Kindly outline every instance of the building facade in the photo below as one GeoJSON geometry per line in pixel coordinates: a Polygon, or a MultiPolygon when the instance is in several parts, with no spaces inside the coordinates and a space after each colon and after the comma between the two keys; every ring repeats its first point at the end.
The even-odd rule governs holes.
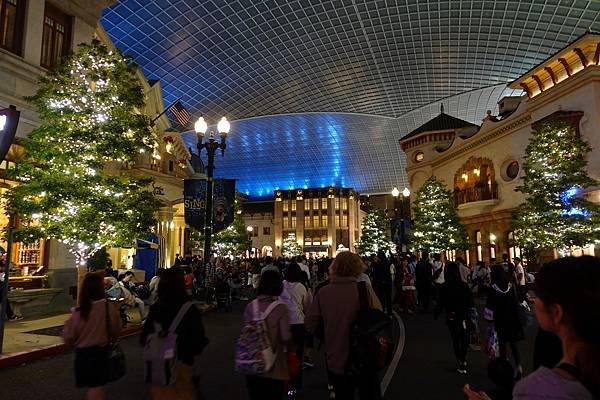
{"type": "Polygon", "coordinates": [[[247,201],[242,203],[244,221],[247,227],[253,228],[248,230],[249,240],[249,246],[250,256],[255,257],[274,256],[275,240],[274,209],[274,200],[266,201],[247,201]]]}
{"type": "MultiPolygon", "coordinates": [[[[478,261],[490,262],[505,253],[512,257],[520,255],[520,250],[511,244],[515,234],[510,230],[512,211],[525,200],[523,194],[514,190],[522,183],[525,149],[538,123],[548,120],[559,119],[569,121],[593,149],[588,158],[588,174],[595,179],[600,179],[600,88],[600,35],[589,32],[510,84],[510,88],[524,90],[523,97],[507,97],[499,101],[499,116],[494,116],[489,112],[480,126],[443,114],[402,138],[400,144],[407,157],[407,173],[412,190],[411,199],[429,176],[435,176],[445,182],[447,188],[453,191],[460,218],[467,229],[470,247],[465,256],[472,265],[478,261]]],[[[584,195],[595,202],[600,202],[600,190],[590,190],[584,195]]],[[[593,246],[579,251],[591,254],[595,252],[593,246]]]]}
{"type": "MultiPolygon", "coordinates": [[[[0,195],[19,182],[7,179],[6,171],[16,165],[24,154],[20,142],[41,123],[35,109],[23,98],[37,92],[39,78],[60,63],[62,57],[73,51],[79,43],[88,42],[95,37],[110,47],[115,47],[98,23],[103,9],[114,2],[103,0],[67,0],[59,1],[9,0],[0,2],[0,109],[14,105],[20,112],[20,118],[15,139],[5,159],[0,165],[0,195]]],[[[26,245],[14,243],[12,248],[11,267],[11,287],[25,289],[9,293],[16,310],[28,315],[42,312],[63,311],[73,304],[76,295],[77,275],[74,256],[57,240],[49,239],[26,245]]],[[[126,171],[119,163],[111,163],[107,168],[154,179],[153,191],[164,204],[157,216],[158,222],[155,233],[163,239],[163,265],[171,265],[177,252],[184,253],[185,227],[183,212],[183,178],[192,174],[189,151],[178,133],[169,130],[169,120],[163,115],[154,121],[153,128],[161,143],[155,154],[141,155],[136,165],[126,171]]],[[[160,82],[148,82],[140,69],[136,73],[145,94],[145,108],[139,111],[154,119],[164,111],[160,82]]],[[[114,268],[130,268],[133,264],[134,248],[122,249],[109,249],[114,268]]],[[[8,223],[5,210],[0,208],[0,226],[4,228],[8,223]]],[[[2,237],[0,247],[6,251],[7,244],[2,237]]]]}
{"type": "Polygon", "coordinates": [[[305,255],[314,257],[327,256],[334,256],[338,248],[345,248],[355,251],[355,243],[360,239],[360,231],[361,217],[359,196],[352,188],[326,188],[279,190],[275,191],[274,216],[274,226],[275,242],[274,255],[279,257],[282,253],[282,246],[285,239],[291,234],[295,235],[295,239],[302,248],[305,255]]]}

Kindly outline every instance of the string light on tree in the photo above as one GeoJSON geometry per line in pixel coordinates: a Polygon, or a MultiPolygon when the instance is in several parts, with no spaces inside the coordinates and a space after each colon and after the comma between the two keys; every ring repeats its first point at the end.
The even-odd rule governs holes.
{"type": "Polygon", "coordinates": [[[413,225],[411,242],[412,250],[416,252],[425,250],[431,253],[439,253],[449,250],[468,250],[465,227],[460,223],[451,192],[447,190],[444,183],[434,177],[430,177],[417,192],[415,201],[413,205],[413,225]]]}
{"type": "Polygon", "coordinates": [[[539,125],[533,135],[526,149],[524,167],[525,174],[523,184],[515,189],[527,195],[526,200],[513,214],[513,226],[516,244],[523,248],[530,256],[534,256],[537,251],[556,248],[562,254],[569,254],[572,247],[584,247],[600,239],[600,208],[586,199],[584,193],[586,188],[598,185],[598,182],[589,177],[586,172],[587,156],[591,148],[578,134],[571,124],[565,121],[551,121],[539,125]]]}
{"type": "Polygon", "coordinates": [[[367,214],[362,221],[360,241],[355,245],[359,254],[368,256],[373,254],[377,254],[380,251],[393,251],[395,248],[395,244],[390,240],[389,227],[389,221],[384,212],[377,209],[371,209],[367,214]]]}
{"type": "Polygon", "coordinates": [[[96,40],[88,44],[83,44],[57,68],[41,78],[38,92],[28,99],[37,109],[43,124],[24,141],[25,156],[9,174],[21,182],[6,194],[8,206],[17,210],[22,220],[34,219],[36,223],[25,226],[15,234],[16,239],[29,242],[42,238],[55,238],[65,244],[76,256],[78,264],[83,266],[94,252],[105,246],[131,245],[135,239],[145,235],[155,223],[154,214],[161,204],[148,189],[152,180],[136,178],[119,172],[108,173],[106,167],[108,162],[117,160],[126,165],[133,165],[141,149],[151,154],[158,144],[147,117],[135,111],[144,108],[143,91],[135,76],[136,66],[117,52],[112,52],[96,40]]]}
{"type": "Polygon", "coordinates": [[[295,233],[288,233],[287,237],[284,240],[282,246],[282,252],[283,256],[289,258],[297,256],[302,254],[302,247],[297,241],[295,233]]]}

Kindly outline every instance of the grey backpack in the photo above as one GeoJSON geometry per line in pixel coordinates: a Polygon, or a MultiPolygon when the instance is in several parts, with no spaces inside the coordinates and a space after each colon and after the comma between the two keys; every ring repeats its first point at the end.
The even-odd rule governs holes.
{"type": "Polygon", "coordinates": [[[145,382],[157,386],[166,386],[174,383],[176,379],[177,353],[177,335],[175,332],[182,319],[193,304],[192,302],[184,303],[167,331],[163,331],[162,326],[158,323],[154,321],[154,332],[147,336],[143,354],[145,366],[145,382]]]}

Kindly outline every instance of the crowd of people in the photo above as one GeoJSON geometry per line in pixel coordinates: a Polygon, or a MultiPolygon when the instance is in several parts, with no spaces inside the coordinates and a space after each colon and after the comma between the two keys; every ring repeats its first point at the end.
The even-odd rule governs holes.
{"type": "Polygon", "coordinates": [[[140,341],[144,347],[146,378],[155,399],[197,399],[200,391],[195,370],[200,355],[208,343],[198,308],[193,306],[198,301],[219,305],[220,293],[227,292],[226,301],[236,298],[248,302],[243,315],[243,328],[235,350],[237,371],[245,374],[248,395],[251,400],[292,398],[303,389],[303,371],[314,367],[315,342],[322,346],[330,399],[354,399],[356,392],[361,399],[381,399],[377,369],[356,368],[357,317],[363,309],[379,310],[391,320],[394,310],[401,313],[432,313],[435,318],[444,314],[459,374],[467,374],[470,349],[484,348],[490,359],[488,375],[497,388],[486,393],[465,386],[464,392],[468,399],[595,399],[600,393],[600,322],[593,316],[600,305],[600,260],[594,257],[562,258],[543,266],[533,281],[518,258],[513,265],[505,254],[501,261],[469,268],[461,258],[446,260],[438,254],[402,255],[391,257],[382,252],[367,258],[341,251],[335,258],[309,259],[303,256],[291,259],[213,259],[205,265],[192,257],[179,257],[174,268],[165,270],[148,284],[146,301],[138,302],[140,290],[131,283],[131,274],[115,277],[90,273],[83,282],[79,303],[65,327],[65,341],[76,348],[76,385],[89,388],[88,399],[104,399],[103,386],[111,380],[109,375],[91,374],[89,361],[109,363],[107,346],[122,327],[119,310],[122,306],[137,307],[144,325],[140,341]],[[518,342],[523,341],[532,303],[540,326],[536,348],[540,368],[524,377],[518,342]],[[482,344],[479,327],[482,319],[488,321],[486,337],[482,344]],[[133,299],[111,293],[114,287],[131,292],[133,299]]]}

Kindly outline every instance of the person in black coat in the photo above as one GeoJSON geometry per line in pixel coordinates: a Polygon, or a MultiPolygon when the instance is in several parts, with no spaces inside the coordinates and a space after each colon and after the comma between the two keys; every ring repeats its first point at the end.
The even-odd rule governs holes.
{"type": "Polygon", "coordinates": [[[446,264],[444,275],[445,283],[440,289],[439,301],[436,306],[434,317],[437,318],[441,312],[445,310],[446,314],[446,322],[452,338],[453,349],[458,362],[458,366],[457,371],[462,374],[467,374],[467,363],[466,359],[468,350],[470,333],[473,328],[473,324],[469,317],[469,309],[474,307],[474,303],[471,291],[466,283],[462,281],[458,264],[450,262],[446,264]]]}
{"type": "Polygon", "coordinates": [[[494,326],[498,336],[500,355],[503,358],[507,359],[507,345],[510,346],[518,379],[522,374],[522,370],[520,355],[517,344],[520,341],[524,340],[524,334],[523,327],[519,319],[518,300],[518,295],[515,287],[511,281],[510,271],[506,272],[501,264],[496,264],[491,267],[491,287],[489,292],[488,305],[493,312],[494,326]]]}
{"type": "Polygon", "coordinates": [[[430,300],[433,270],[432,269],[432,265],[429,260],[429,254],[423,251],[421,259],[417,264],[415,270],[415,284],[417,292],[418,301],[424,312],[428,312],[430,300]]]}
{"type": "Polygon", "coordinates": [[[383,252],[381,250],[377,255],[373,264],[372,283],[373,288],[382,304],[384,310],[388,315],[392,315],[392,285],[391,264],[383,252]]]}

